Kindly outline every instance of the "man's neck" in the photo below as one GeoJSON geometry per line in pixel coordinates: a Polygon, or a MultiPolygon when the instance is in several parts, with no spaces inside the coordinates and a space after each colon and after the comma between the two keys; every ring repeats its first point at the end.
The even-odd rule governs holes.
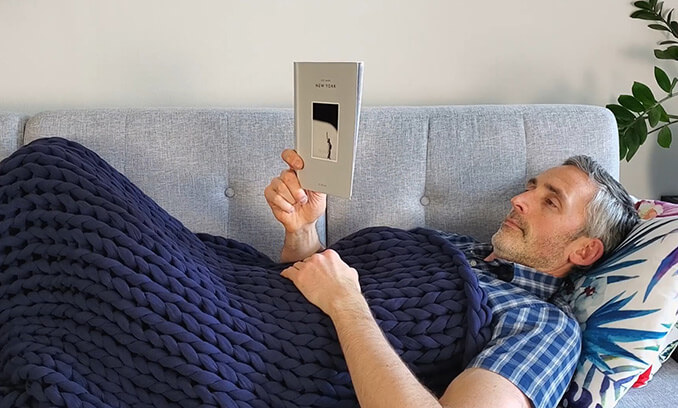
{"type": "MultiPolygon", "coordinates": [[[[559,278],[565,278],[570,272],[573,268],[573,264],[568,263],[552,270],[544,271],[546,270],[539,270],[539,272],[559,278]]],[[[483,260],[487,262],[491,262],[501,258],[497,257],[493,250],[485,259],[483,260]]],[[[509,262],[516,263],[512,261],[504,260],[509,262]]],[[[529,267],[529,265],[524,265],[529,267]]]]}

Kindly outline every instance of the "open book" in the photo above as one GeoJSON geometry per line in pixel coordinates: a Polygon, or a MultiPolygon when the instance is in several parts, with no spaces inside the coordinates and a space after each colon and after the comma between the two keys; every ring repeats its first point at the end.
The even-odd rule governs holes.
{"type": "Polygon", "coordinates": [[[297,173],[303,188],[346,198],[350,198],[352,191],[353,174],[357,141],[361,101],[363,62],[294,62],[296,151],[304,159],[304,169],[297,173]]]}

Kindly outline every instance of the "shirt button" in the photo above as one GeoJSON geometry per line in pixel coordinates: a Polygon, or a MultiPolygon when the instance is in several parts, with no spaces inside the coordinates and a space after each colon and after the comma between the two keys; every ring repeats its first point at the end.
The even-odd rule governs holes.
{"type": "Polygon", "coordinates": [[[470,266],[474,267],[477,266],[477,262],[474,260],[472,260],[469,262],[470,266]]]}

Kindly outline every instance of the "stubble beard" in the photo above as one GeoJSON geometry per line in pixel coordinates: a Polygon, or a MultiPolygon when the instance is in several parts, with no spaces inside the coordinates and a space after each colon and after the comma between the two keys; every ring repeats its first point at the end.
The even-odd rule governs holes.
{"type": "Polygon", "coordinates": [[[531,231],[528,225],[519,218],[512,214],[508,214],[512,221],[518,225],[519,229],[510,228],[502,224],[498,230],[492,237],[491,241],[493,245],[495,255],[499,258],[512,262],[531,267],[540,271],[548,271],[553,269],[560,264],[558,255],[562,254],[566,245],[573,238],[557,235],[546,238],[543,242],[536,242],[532,237],[531,231]]]}

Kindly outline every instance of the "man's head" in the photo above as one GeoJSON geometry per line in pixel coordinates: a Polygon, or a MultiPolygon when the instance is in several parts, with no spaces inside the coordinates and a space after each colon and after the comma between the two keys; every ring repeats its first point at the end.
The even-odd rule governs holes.
{"type": "Polygon", "coordinates": [[[492,239],[495,256],[532,267],[555,276],[565,276],[575,267],[586,268],[617,246],[639,220],[631,199],[624,188],[597,163],[587,156],[575,156],[565,161],[561,166],[550,169],[528,181],[525,191],[511,199],[512,209],[492,239]]]}

